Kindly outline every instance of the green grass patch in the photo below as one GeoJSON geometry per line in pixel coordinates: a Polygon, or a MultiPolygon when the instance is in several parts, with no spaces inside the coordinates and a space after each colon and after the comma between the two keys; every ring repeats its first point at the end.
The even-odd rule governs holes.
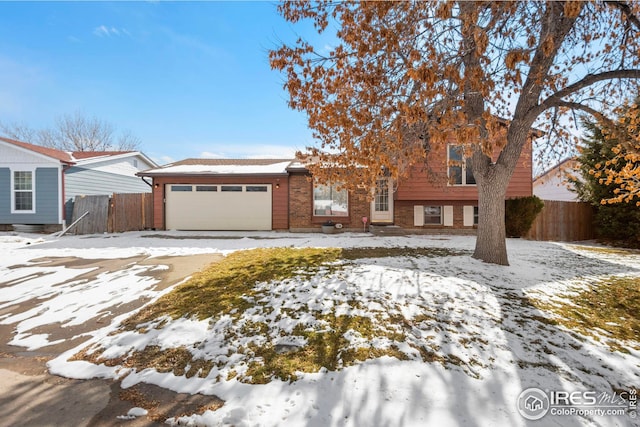
{"type": "Polygon", "coordinates": [[[606,247],[588,246],[577,245],[573,245],[568,247],[578,250],[581,250],[600,254],[619,255],[623,256],[636,255],[640,254],[640,251],[635,249],[615,248],[606,247]]]}
{"type": "Polygon", "coordinates": [[[445,248],[441,248],[419,247],[415,248],[407,247],[363,247],[359,248],[345,248],[341,250],[341,259],[351,260],[369,258],[402,257],[442,257],[453,256],[470,255],[469,251],[457,251],[445,248]]]}
{"type": "Polygon", "coordinates": [[[396,346],[392,345],[388,348],[379,348],[368,345],[355,348],[350,347],[348,341],[344,335],[347,331],[352,331],[367,339],[384,336],[385,331],[368,317],[343,315],[326,314],[316,316],[321,322],[322,327],[311,328],[300,324],[294,329],[293,335],[306,339],[306,345],[287,351],[278,351],[277,347],[271,345],[263,346],[252,346],[250,350],[258,359],[251,363],[245,375],[239,380],[256,384],[268,383],[273,378],[278,378],[285,381],[296,381],[298,372],[318,372],[322,367],[332,371],[369,359],[380,357],[386,355],[400,359],[406,359],[406,355],[398,350],[396,346]]]}
{"type": "Polygon", "coordinates": [[[439,248],[375,247],[341,249],[335,248],[295,248],[289,247],[246,250],[234,252],[204,270],[125,321],[121,328],[143,334],[164,327],[170,320],[184,317],[215,322],[227,314],[233,319],[224,328],[224,346],[229,345],[229,355],[213,360],[194,359],[191,347],[161,350],[156,346],[149,346],[141,351],[131,352],[120,358],[107,360],[103,358],[103,349],[94,347],[78,353],[74,358],[114,366],[119,365],[139,369],[154,368],[160,372],[172,372],[176,375],[207,376],[215,366],[223,377],[249,383],[267,383],[274,378],[294,382],[300,372],[317,372],[322,368],[333,371],[370,359],[388,356],[403,360],[411,356],[398,349],[402,343],[416,351],[411,357],[446,365],[466,365],[454,356],[441,355],[438,347],[429,341],[417,342],[406,338],[415,325],[436,322],[435,313],[425,313],[406,320],[396,309],[361,315],[366,308],[355,296],[339,302],[353,309],[354,313],[337,315],[335,309],[317,311],[300,302],[290,306],[273,306],[274,297],[268,292],[276,292],[277,282],[296,277],[312,278],[318,274],[332,274],[353,260],[369,258],[402,257],[408,258],[458,256],[468,253],[439,248]],[[282,337],[291,339],[300,345],[279,344],[282,337]],[[242,317],[249,308],[260,318],[242,317]],[[278,326],[279,321],[294,328],[286,332],[278,326]],[[230,355],[240,356],[230,365],[226,364],[230,355]],[[370,344],[374,340],[379,340],[377,345],[370,344]],[[278,314],[270,317],[276,309],[278,314]]]}
{"type": "Polygon", "coordinates": [[[283,279],[301,275],[313,275],[324,264],[336,261],[339,257],[341,250],[332,248],[327,249],[309,248],[268,248],[233,252],[220,262],[213,264],[203,271],[195,275],[189,280],[127,320],[123,325],[127,329],[135,329],[140,324],[152,321],[166,315],[176,318],[194,316],[200,320],[246,310],[255,304],[252,298],[257,295],[254,289],[256,283],[283,279]]]}
{"type": "Polygon", "coordinates": [[[553,322],[606,343],[612,351],[618,351],[627,352],[626,346],[632,346],[636,349],[640,349],[638,342],[640,335],[640,277],[613,277],[597,282],[588,288],[569,295],[560,295],[561,298],[571,301],[571,303],[557,302],[545,302],[532,298],[531,302],[538,309],[551,312],[555,315],[553,322]]]}

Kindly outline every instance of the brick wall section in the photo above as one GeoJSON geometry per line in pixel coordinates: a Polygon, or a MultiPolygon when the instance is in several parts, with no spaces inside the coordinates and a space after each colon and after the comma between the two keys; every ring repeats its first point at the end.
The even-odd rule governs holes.
{"type": "Polygon", "coordinates": [[[312,202],[311,198],[312,190],[312,184],[309,180],[309,175],[296,173],[289,176],[289,224],[291,229],[303,229],[311,227],[312,207],[312,202]]]}
{"type": "Polygon", "coordinates": [[[216,176],[212,177],[208,176],[184,176],[162,177],[153,177],[154,228],[161,230],[165,230],[165,222],[164,213],[165,185],[170,184],[272,184],[272,230],[285,230],[289,229],[288,212],[289,205],[288,200],[289,191],[288,184],[288,176],[283,175],[281,176],[216,176]]]}
{"type": "Polygon", "coordinates": [[[289,223],[291,231],[319,231],[322,223],[331,220],[335,223],[342,223],[345,230],[362,230],[362,219],[364,217],[370,218],[370,203],[367,199],[365,190],[349,194],[349,217],[337,217],[313,216],[313,184],[309,174],[299,173],[291,173],[289,180],[289,223]]]}
{"type": "Polygon", "coordinates": [[[458,230],[465,229],[472,230],[476,228],[475,226],[464,226],[464,219],[463,206],[477,206],[477,201],[453,201],[449,200],[429,201],[420,200],[418,201],[395,201],[394,223],[402,228],[411,229],[434,230],[450,230],[454,229],[458,230]],[[453,226],[436,225],[414,226],[414,205],[426,206],[453,206],[453,226]]]}

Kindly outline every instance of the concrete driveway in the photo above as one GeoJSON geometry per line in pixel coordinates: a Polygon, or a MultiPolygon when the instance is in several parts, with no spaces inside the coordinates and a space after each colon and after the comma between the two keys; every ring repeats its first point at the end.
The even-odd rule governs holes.
{"type": "MultiPolygon", "coordinates": [[[[29,351],[23,347],[8,344],[16,335],[16,324],[0,324],[0,424],[10,426],[126,426],[161,426],[166,418],[194,413],[200,408],[220,405],[221,401],[215,397],[198,395],[180,395],[156,386],[143,384],[123,390],[117,381],[96,379],[92,380],[75,380],[52,375],[47,372],[46,362],[88,340],[92,331],[110,323],[115,317],[139,308],[147,302],[149,298],[141,298],[122,304],[114,305],[100,315],[82,324],[63,327],[59,324],[51,324],[38,327],[34,332],[47,334],[55,344],[29,351]],[[148,415],[130,419],[125,416],[133,407],[143,407],[149,410],[148,415]]],[[[221,255],[213,254],[155,257],[141,256],[118,259],[85,259],[74,257],[57,256],[32,260],[50,266],[60,265],[66,268],[80,268],[92,271],[80,276],[76,280],[90,280],[103,273],[116,272],[125,266],[136,265],[162,265],[169,268],[149,268],[147,274],[158,280],[154,289],[160,290],[179,282],[210,263],[220,259],[221,255]]],[[[0,319],[33,309],[42,301],[37,297],[9,305],[0,306],[0,319]]],[[[0,292],[12,284],[6,281],[0,269],[0,292]]],[[[8,268],[13,273],[27,265],[15,265],[8,268]]]]}

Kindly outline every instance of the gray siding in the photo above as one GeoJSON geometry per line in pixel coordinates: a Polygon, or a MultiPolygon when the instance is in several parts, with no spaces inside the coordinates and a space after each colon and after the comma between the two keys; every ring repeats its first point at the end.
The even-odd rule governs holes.
{"type": "Polygon", "coordinates": [[[27,214],[11,214],[11,172],[9,168],[0,168],[0,224],[58,224],[59,220],[58,216],[60,199],[58,192],[59,172],[59,168],[37,168],[35,171],[35,206],[36,212],[27,214]]]}
{"type": "Polygon", "coordinates": [[[68,224],[70,222],[73,210],[73,201],[76,196],[85,195],[110,195],[114,193],[144,193],[151,192],[151,187],[144,182],[138,177],[120,175],[73,166],[65,172],[65,217],[68,224]]]}

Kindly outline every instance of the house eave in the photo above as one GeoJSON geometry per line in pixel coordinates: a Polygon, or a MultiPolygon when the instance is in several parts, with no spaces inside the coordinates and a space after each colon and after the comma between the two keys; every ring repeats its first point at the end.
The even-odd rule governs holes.
{"type": "Polygon", "coordinates": [[[277,178],[281,177],[285,177],[289,175],[287,172],[275,173],[249,173],[241,174],[207,173],[206,172],[200,173],[160,173],[149,173],[139,172],[135,175],[139,177],[166,178],[197,177],[233,178],[252,178],[273,177],[277,178]]]}

